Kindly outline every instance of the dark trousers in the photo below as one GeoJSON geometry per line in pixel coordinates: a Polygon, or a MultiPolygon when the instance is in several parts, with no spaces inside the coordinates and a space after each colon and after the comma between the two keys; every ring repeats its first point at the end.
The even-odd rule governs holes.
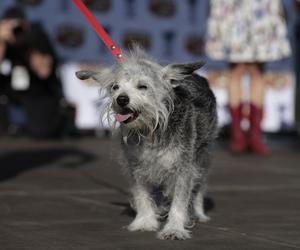
{"type": "Polygon", "coordinates": [[[7,100],[6,96],[0,94],[0,135],[5,132],[8,126],[8,115],[7,100]]]}
{"type": "Polygon", "coordinates": [[[28,98],[24,98],[23,102],[24,108],[27,118],[27,129],[30,134],[36,137],[47,137],[56,136],[61,126],[62,122],[61,108],[60,106],[59,99],[55,97],[45,96],[39,96],[41,97],[28,98]]]}

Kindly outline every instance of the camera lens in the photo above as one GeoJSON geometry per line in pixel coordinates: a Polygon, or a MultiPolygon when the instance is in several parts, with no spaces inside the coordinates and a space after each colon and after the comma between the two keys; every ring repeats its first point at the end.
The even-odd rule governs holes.
{"type": "Polygon", "coordinates": [[[23,33],[24,30],[22,26],[20,25],[19,25],[13,28],[13,33],[16,37],[17,36],[23,33]]]}

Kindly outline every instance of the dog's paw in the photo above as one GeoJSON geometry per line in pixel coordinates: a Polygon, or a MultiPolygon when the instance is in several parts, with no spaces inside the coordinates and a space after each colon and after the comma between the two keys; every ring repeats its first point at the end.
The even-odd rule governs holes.
{"type": "Polygon", "coordinates": [[[163,230],[159,232],[157,236],[159,239],[166,240],[185,240],[191,238],[191,232],[183,228],[182,229],[172,228],[164,228],[163,230]]]}
{"type": "Polygon", "coordinates": [[[198,217],[199,222],[204,223],[208,222],[208,220],[209,222],[211,218],[208,216],[204,214],[196,216],[198,217]]]}
{"type": "Polygon", "coordinates": [[[135,220],[126,228],[130,231],[157,231],[159,227],[159,223],[156,218],[148,217],[140,217],[140,218],[133,219],[135,220]]]}

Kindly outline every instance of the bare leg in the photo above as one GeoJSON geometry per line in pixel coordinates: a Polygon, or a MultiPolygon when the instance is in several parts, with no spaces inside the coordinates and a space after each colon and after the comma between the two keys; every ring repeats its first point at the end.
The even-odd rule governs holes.
{"type": "Polygon", "coordinates": [[[133,231],[155,231],[158,229],[159,225],[155,211],[155,205],[153,200],[152,200],[149,192],[145,186],[141,184],[137,184],[133,187],[132,191],[137,214],[135,218],[132,223],[128,226],[128,230],[133,231]]]}
{"type": "Polygon", "coordinates": [[[190,231],[186,230],[185,227],[188,221],[188,206],[190,201],[192,186],[193,182],[191,176],[179,176],[175,185],[173,198],[171,206],[168,217],[168,220],[162,231],[159,231],[158,238],[163,239],[172,239],[172,240],[176,239],[183,240],[191,237],[190,231]]]}
{"type": "Polygon", "coordinates": [[[264,82],[262,68],[261,70],[262,65],[256,64],[251,64],[247,66],[249,72],[251,76],[250,93],[250,102],[256,106],[256,107],[260,108],[263,106],[263,102],[264,96],[265,86],[264,82]]]}
{"type": "Polygon", "coordinates": [[[245,69],[246,69],[244,64],[234,64],[231,66],[230,75],[230,81],[228,85],[228,89],[229,105],[234,108],[238,106],[242,101],[241,82],[241,78],[244,73],[245,73],[245,69]]]}

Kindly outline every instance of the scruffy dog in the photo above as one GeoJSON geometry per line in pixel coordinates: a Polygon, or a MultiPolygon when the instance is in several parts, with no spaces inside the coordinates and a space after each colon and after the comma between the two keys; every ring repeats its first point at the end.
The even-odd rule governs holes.
{"type": "Polygon", "coordinates": [[[126,60],[100,72],[80,71],[76,73],[77,77],[82,80],[92,78],[107,90],[109,100],[105,109],[105,113],[115,113],[115,119],[120,125],[122,136],[122,146],[126,162],[126,168],[132,184],[133,206],[137,213],[135,219],[127,228],[131,231],[157,231],[160,227],[161,218],[166,217],[166,223],[158,234],[159,239],[186,239],[192,236],[188,229],[195,217],[203,223],[210,219],[204,213],[203,202],[209,165],[209,153],[212,142],[216,136],[216,127],[217,119],[215,98],[205,78],[193,73],[204,64],[200,62],[185,64],[172,64],[164,67],[156,63],[145,54],[141,49],[136,48],[126,56],[126,60]]]}

